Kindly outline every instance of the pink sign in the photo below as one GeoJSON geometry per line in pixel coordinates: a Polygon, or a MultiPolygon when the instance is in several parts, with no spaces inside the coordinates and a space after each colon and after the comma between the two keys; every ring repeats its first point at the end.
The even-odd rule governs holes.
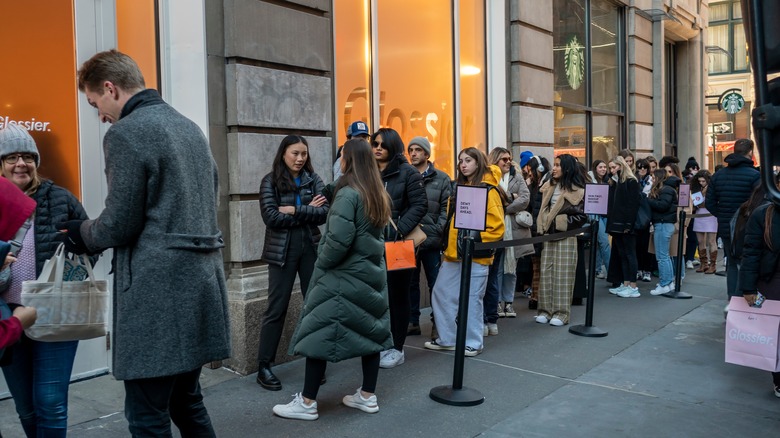
{"type": "Polygon", "coordinates": [[[456,201],[454,217],[454,227],[457,229],[463,229],[481,231],[486,229],[487,202],[488,194],[488,187],[458,185],[456,191],[456,201]]]}
{"type": "Polygon", "coordinates": [[[585,188],[584,203],[584,213],[589,214],[593,214],[606,215],[608,212],[608,203],[609,185],[605,184],[586,184],[585,188]]]}
{"type": "Polygon", "coordinates": [[[690,190],[690,184],[681,184],[679,188],[678,197],[678,207],[685,207],[689,206],[690,202],[691,195],[690,190]]]}

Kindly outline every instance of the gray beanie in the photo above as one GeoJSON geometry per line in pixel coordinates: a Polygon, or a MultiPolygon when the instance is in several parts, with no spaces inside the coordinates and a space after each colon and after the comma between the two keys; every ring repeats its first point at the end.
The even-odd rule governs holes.
{"type": "Polygon", "coordinates": [[[40,155],[34,139],[30,135],[27,130],[15,124],[6,124],[0,131],[0,158],[16,153],[31,153],[35,155],[36,167],[40,165],[40,155]]]}
{"type": "Polygon", "coordinates": [[[413,138],[408,145],[407,150],[413,145],[417,145],[421,147],[427,154],[429,157],[431,154],[431,147],[430,143],[426,137],[419,136],[413,138]]]}

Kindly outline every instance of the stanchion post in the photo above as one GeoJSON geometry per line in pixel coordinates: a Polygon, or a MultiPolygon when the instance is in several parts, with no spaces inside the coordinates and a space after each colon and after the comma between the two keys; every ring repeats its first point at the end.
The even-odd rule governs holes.
{"type": "Polygon", "coordinates": [[[469,298],[472,261],[473,257],[474,243],[473,237],[468,236],[463,239],[463,254],[461,270],[459,304],[457,319],[456,345],[454,358],[453,381],[452,385],[445,385],[432,388],[429,394],[430,398],[440,403],[455,406],[474,406],[483,403],[485,399],[481,392],[474,389],[462,387],[463,380],[465,353],[465,347],[467,331],[469,298]]]}
{"type": "Polygon", "coordinates": [[[684,246],[685,226],[686,212],[682,209],[679,214],[678,240],[677,245],[677,254],[675,266],[675,290],[662,295],[669,298],[684,299],[689,299],[693,296],[681,291],[682,273],[682,269],[684,269],[684,246]]]}
{"type": "Polygon", "coordinates": [[[598,249],[598,243],[599,223],[597,219],[590,222],[590,242],[588,282],[588,294],[586,306],[586,320],[585,325],[570,326],[569,333],[587,337],[603,337],[608,335],[608,332],[592,325],[594,300],[596,260],[596,252],[598,249]]]}

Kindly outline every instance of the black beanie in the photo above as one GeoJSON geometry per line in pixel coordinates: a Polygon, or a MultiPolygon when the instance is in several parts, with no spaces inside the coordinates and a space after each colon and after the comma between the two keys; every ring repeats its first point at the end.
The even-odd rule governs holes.
{"type": "Polygon", "coordinates": [[[700,168],[699,164],[698,163],[694,157],[690,157],[687,162],[685,166],[685,168],[686,170],[694,168],[700,168]]]}

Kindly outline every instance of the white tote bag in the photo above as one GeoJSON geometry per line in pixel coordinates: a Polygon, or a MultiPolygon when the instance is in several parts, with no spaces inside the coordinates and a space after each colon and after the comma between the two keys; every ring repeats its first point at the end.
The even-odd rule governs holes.
{"type": "Polygon", "coordinates": [[[90,339],[105,336],[109,298],[107,280],[95,280],[89,260],[84,256],[67,257],[64,248],[61,244],[52,258],[47,260],[38,279],[22,282],[21,304],[37,308],[38,317],[34,325],[25,331],[28,337],[39,341],[52,342],[90,339]]]}

